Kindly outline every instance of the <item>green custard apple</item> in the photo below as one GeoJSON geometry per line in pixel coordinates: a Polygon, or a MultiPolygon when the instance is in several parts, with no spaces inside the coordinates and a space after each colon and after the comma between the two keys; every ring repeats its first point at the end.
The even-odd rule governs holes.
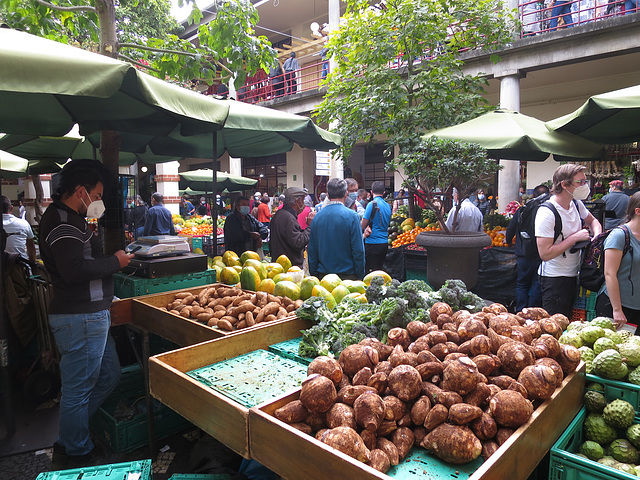
{"type": "Polygon", "coordinates": [[[620,399],[616,399],[609,403],[604,409],[602,414],[605,422],[609,425],[615,428],[625,429],[632,426],[635,415],[635,409],[630,403],[620,399]]]}
{"type": "Polygon", "coordinates": [[[583,321],[573,321],[567,326],[566,330],[567,332],[572,331],[577,331],[579,332],[580,330],[588,325],[588,323],[583,321]]]}
{"type": "Polygon", "coordinates": [[[636,475],[636,470],[634,466],[630,464],[626,463],[617,462],[611,467],[617,470],[622,471],[631,475],[636,475]]]}
{"type": "Polygon", "coordinates": [[[626,437],[636,448],[640,448],[640,424],[635,424],[631,426],[626,430],[626,437]]]}
{"type": "Polygon", "coordinates": [[[639,366],[629,372],[627,380],[628,382],[636,385],[640,385],[640,366],[639,366]]]}
{"type": "Polygon", "coordinates": [[[617,350],[616,344],[610,339],[606,337],[601,337],[595,341],[592,347],[596,356],[606,350],[609,349],[617,350]]]}
{"type": "Polygon", "coordinates": [[[600,316],[599,317],[595,317],[595,318],[588,322],[589,325],[598,326],[604,329],[614,330],[614,324],[612,319],[608,317],[600,316]]]}
{"type": "Polygon", "coordinates": [[[605,331],[602,327],[595,325],[589,325],[580,330],[580,336],[584,343],[588,345],[593,345],[594,342],[605,335],[605,331]]]}
{"type": "Polygon", "coordinates": [[[624,359],[626,357],[626,362],[629,367],[635,367],[640,366],[640,345],[635,343],[627,342],[618,345],[618,350],[624,359]]]}
{"type": "Polygon", "coordinates": [[[606,455],[605,456],[598,460],[598,463],[609,467],[613,467],[613,465],[618,463],[613,457],[606,455]]]}
{"type": "Polygon", "coordinates": [[[604,450],[602,446],[598,443],[593,441],[587,441],[582,444],[580,448],[580,452],[588,458],[592,460],[597,460],[601,459],[604,455],[604,450]]]}
{"type": "Polygon", "coordinates": [[[593,391],[586,391],[583,398],[584,404],[587,410],[592,413],[602,413],[607,404],[606,398],[601,392],[593,391]]]}
{"type": "Polygon", "coordinates": [[[574,330],[572,331],[566,331],[562,334],[558,340],[560,344],[565,344],[575,346],[573,347],[579,348],[583,346],[584,342],[581,337],[580,332],[574,330]]]}
{"type": "Polygon", "coordinates": [[[634,464],[638,462],[639,455],[637,450],[628,440],[624,439],[615,439],[608,447],[608,451],[610,451],[612,457],[622,463],[629,463],[634,464]]]}
{"type": "Polygon", "coordinates": [[[594,373],[595,373],[606,378],[612,378],[620,373],[623,363],[622,357],[618,351],[613,349],[607,349],[596,355],[593,361],[594,373]]]}
{"type": "Polygon", "coordinates": [[[604,329],[605,335],[603,335],[607,338],[611,339],[616,345],[622,343],[622,338],[615,330],[611,329],[605,329],[607,328],[604,329]]]}
{"type": "Polygon", "coordinates": [[[586,362],[592,362],[595,357],[595,353],[592,348],[588,346],[584,346],[579,348],[581,359],[582,360],[586,362]]]}
{"type": "Polygon", "coordinates": [[[586,440],[591,440],[603,445],[609,444],[610,443],[617,438],[617,432],[615,428],[607,424],[601,414],[589,414],[585,420],[584,425],[584,432],[586,440]]]}

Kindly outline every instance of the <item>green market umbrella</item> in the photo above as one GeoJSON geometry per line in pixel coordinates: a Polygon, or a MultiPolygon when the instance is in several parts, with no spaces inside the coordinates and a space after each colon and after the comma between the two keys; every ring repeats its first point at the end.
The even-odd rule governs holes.
{"type": "MultiPolygon", "coordinates": [[[[180,187],[184,189],[190,189],[201,192],[214,192],[214,186],[212,181],[213,173],[211,169],[202,169],[198,170],[179,173],[180,179],[180,187]]],[[[230,192],[240,191],[249,189],[257,184],[257,180],[240,176],[231,175],[224,172],[216,172],[217,181],[215,187],[215,192],[219,192],[223,190],[230,192]]]]}
{"type": "Polygon", "coordinates": [[[592,96],[580,107],[572,113],[547,122],[548,127],[557,131],[569,132],[594,141],[609,144],[620,144],[640,141],[640,85],[592,96]]]}
{"type": "Polygon", "coordinates": [[[573,159],[586,160],[598,160],[604,156],[604,150],[603,146],[565,132],[558,132],[550,131],[541,120],[513,111],[499,109],[485,114],[464,123],[430,132],[422,137],[424,139],[434,137],[476,143],[487,149],[490,156],[495,158],[504,159],[530,161],[545,161],[552,153],[557,161],[565,161],[573,159]]]}
{"type": "Polygon", "coordinates": [[[12,179],[24,177],[26,174],[29,164],[28,160],[2,150],[0,150],[0,177],[7,179],[12,179]]]}

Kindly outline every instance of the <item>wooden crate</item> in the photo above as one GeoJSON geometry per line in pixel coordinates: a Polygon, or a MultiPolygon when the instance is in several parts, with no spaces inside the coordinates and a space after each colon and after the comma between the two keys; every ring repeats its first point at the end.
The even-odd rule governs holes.
{"type": "MultiPolygon", "coordinates": [[[[132,323],[179,345],[184,346],[192,345],[231,335],[258,327],[260,324],[240,330],[228,331],[208,326],[193,319],[189,319],[163,310],[178,292],[189,292],[196,295],[202,290],[219,284],[213,284],[200,287],[180,290],[138,297],[131,300],[132,318],[132,323]]],[[[270,323],[281,323],[296,318],[292,315],[270,323]]],[[[246,293],[256,293],[250,291],[246,293]]]]}
{"type": "Polygon", "coordinates": [[[264,323],[218,339],[155,356],[149,359],[149,384],[152,395],[162,402],[245,458],[249,458],[248,435],[248,419],[249,409],[206,386],[186,374],[190,371],[260,349],[266,349],[271,345],[300,336],[300,331],[311,327],[310,322],[294,317],[287,321],[264,323]]]}
{"type": "MultiPolygon", "coordinates": [[[[300,472],[304,472],[304,478],[316,480],[332,480],[338,478],[356,478],[360,480],[391,480],[391,477],[361,463],[276,419],[272,414],[276,409],[299,397],[299,390],[268,403],[252,408],[249,414],[249,441],[251,457],[284,478],[291,480],[301,478],[300,472]]],[[[557,389],[552,398],[541,404],[534,412],[529,422],[521,427],[486,461],[470,476],[469,480],[491,480],[495,479],[526,480],[581,407],[585,380],[584,363],[580,364],[578,371],[566,378],[561,388],[557,389]]],[[[460,478],[453,464],[450,473],[450,478],[460,478]]]]}

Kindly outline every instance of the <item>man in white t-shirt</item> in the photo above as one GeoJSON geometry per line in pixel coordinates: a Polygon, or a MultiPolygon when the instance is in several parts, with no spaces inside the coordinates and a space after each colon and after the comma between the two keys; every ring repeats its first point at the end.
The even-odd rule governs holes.
{"type": "Polygon", "coordinates": [[[18,253],[25,259],[31,260],[32,262],[36,262],[36,253],[34,241],[34,235],[31,226],[27,221],[17,217],[11,214],[13,207],[10,201],[6,196],[1,196],[3,219],[3,228],[7,236],[7,241],[5,251],[14,253],[18,253]]]}
{"type": "Polygon", "coordinates": [[[578,242],[590,239],[589,230],[593,236],[602,232],[602,226],[581,202],[589,196],[590,190],[583,166],[572,164],[566,164],[557,168],[553,176],[552,196],[549,201],[556,209],[562,224],[561,234],[555,239],[556,215],[552,209],[545,206],[538,208],[535,221],[535,232],[538,250],[542,261],[538,271],[542,293],[542,306],[550,314],[560,313],[570,317],[576,291],[581,255],[581,251],[571,252],[571,248],[578,242]]]}

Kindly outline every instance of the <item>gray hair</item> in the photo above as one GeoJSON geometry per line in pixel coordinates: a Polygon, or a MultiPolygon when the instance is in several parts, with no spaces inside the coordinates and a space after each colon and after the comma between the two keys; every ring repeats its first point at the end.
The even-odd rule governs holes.
{"type": "Polygon", "coordinates": [[[154,192],[151,196],[157,203],[163,203],[164,197],[163,195],[158,192],[154,192]]]}
{"type": "Polygon", "coordinates": [[[324,201],[325,200],[327,196],[326,192],[322,192],[320,195],[320,201],[324,201]]]}
{"type": "Polygon", "coordinates": [[[343,179],[335,178],[331,178],[327,183],[327,194],[330,200],[341,199],[345,197],[347,190],[347,181],[343,179]]]}

